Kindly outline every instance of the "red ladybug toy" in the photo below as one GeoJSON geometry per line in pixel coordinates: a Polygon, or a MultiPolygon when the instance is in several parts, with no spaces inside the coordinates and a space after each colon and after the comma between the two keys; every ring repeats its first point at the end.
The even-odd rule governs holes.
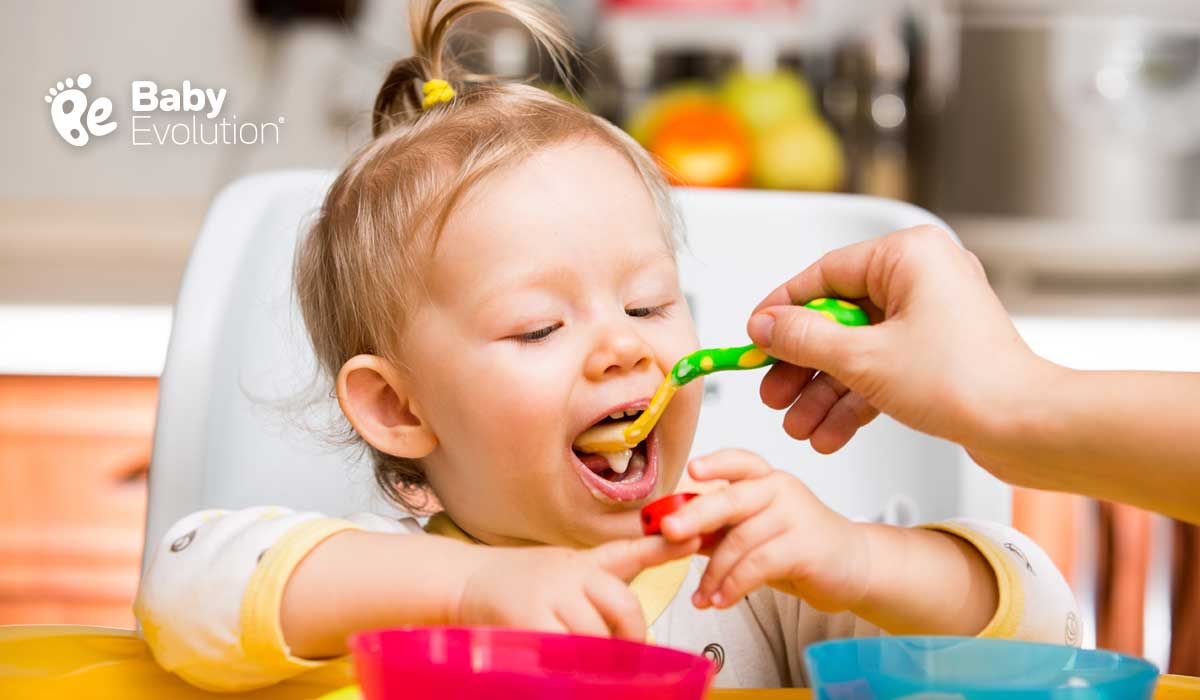
{"type": "MultiPolygon", "coordinates": [[[[661,534],[661,522],[663,518],[679,509],[686,503],[700,494],[694,493],[677,493],[656,500],[643,507],[641,511],[641,520],[642,530],[645,535],[661,534]]],[[[709,550],[716,546],[725,533],[725,527],[718,531],[701,535],[701,549],[709,550]]]]}

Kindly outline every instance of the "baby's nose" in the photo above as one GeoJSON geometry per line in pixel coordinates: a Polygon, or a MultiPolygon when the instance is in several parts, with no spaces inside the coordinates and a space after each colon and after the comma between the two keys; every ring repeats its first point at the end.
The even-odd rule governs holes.
{"type": "Polygon", "coordinates": [[[642,336],[634,331],[614,328],[601,333],[597,346],[589,358],[588,371],[590,378],[599,379],[611,374],[647,370],[653,365],[654,357],[652,349],[642,336]]]}

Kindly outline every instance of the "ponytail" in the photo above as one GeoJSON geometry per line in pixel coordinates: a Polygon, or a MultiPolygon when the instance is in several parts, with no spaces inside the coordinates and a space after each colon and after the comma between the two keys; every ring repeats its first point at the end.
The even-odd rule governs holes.
{"type": "Polygon", "coordinates": [[[426,111],[437,108],[441,104],[466,97],[483,85],[501,80],[498,76],[468,74],[447,51],[447,37],[458,22],[470,14],[489,11],[509,16],[523,26],[549,55],[557,73],[565,79],[570,78],[569,62],[574,52],[568,33],[555,13],[531,0],[413,0],[410,6],[410,18],[414,55],[397,61],[393,64],[376,97],[372,118],[373,135],[378,136],[397,126],[414,122],[426,111]],[[428,100],[427,82],[445,81],[449,91],[440,99],[428,100]]]}

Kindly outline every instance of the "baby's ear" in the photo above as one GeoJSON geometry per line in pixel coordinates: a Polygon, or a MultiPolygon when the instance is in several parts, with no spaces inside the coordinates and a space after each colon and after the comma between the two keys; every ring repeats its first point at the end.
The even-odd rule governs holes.
{"type": "Polygon", "coordinates": [[[384,453],[403,458],[418,459],[427,456],[438,444],[437,438],[414,404],[407,384],[391,363],[382,357],[364,354],[353,357],[342,366],[336,381],[336,392],[340,407],[357,433],[372,446],[384,453]]]}

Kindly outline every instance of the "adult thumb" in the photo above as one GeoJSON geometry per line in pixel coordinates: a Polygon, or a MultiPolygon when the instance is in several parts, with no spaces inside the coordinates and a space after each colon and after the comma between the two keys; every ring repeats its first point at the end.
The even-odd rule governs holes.
{"type": "Polygon", "coordinates": [[[645,569],[692,554],[699,550],[700,537],[681,543],[670,543],[659,535],[639,538],[612,541],[591,549],[589,554],[595,558],[598,565],[610,573],[628,582],[645,569]]]}
{"type": "Polygon", "coordinates": [[[815,369],[828,373],[845,382],[850,364],[863,347],[873,328],[844,326],[816,311],[800,306],[776,306],[763,309],[753,315],[747,324],[747,332],[756,345],[775,358],[797,366],[815,369]]]}

